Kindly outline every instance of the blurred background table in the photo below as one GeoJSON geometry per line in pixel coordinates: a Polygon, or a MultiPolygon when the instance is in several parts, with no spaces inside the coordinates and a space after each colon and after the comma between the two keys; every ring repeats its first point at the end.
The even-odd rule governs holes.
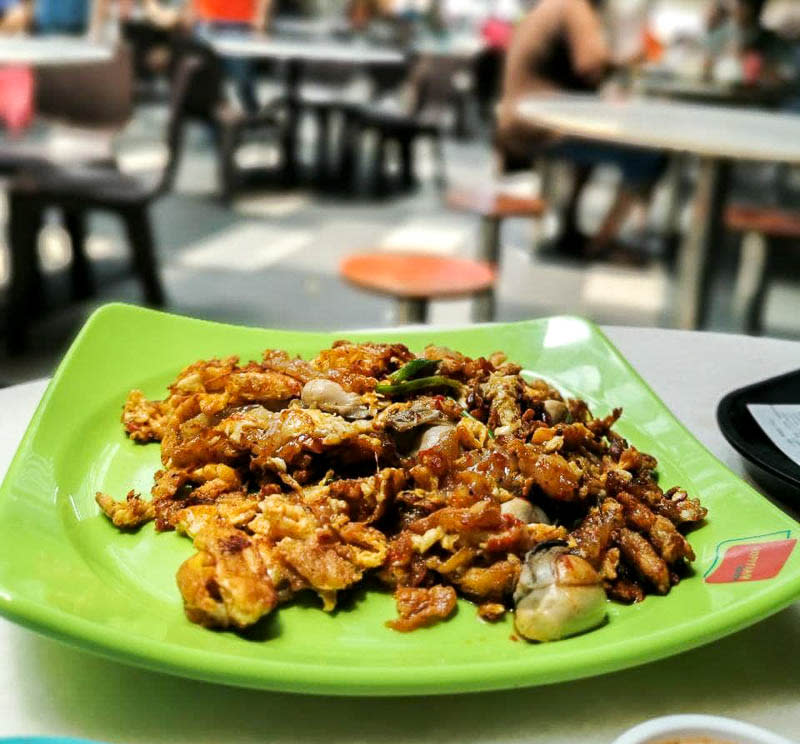
{"type": "Polygon", "coordinates": [[[240,34],[221,33],[210,36],[208,40],[213,50],[222,58],[281,61],[286,65],[284,80],[286,121],[282,143],[283,155],[283,181],[287,184],[297,183],[299,169],[297,163],[298,133],[304,66],[309,63],[352,66],[359,69],[371,65],[401,66],[406,62],[406,56],[403,52],[359,41],[343,42],[325,38],[314,39],[312,43],[308,40],[275,37],[264,34],[240,34]]]}
{"type": "Polygon", "coordinates": [[[81,64],[110,61],[113,51],[110,46],[93,43],[84,38],[64,36],[14,36],[0,39],[0,65],[13,65],[22,64],[38,66],[53,65],[81,64]]]}
{"type": "Polygon", "coordinates": [[[605,98],[592,94],[558,94],[530,97],[519,104],[519,114],[535,127],[548,129],[560,135],[633,147],[650,148],[697,156],[700,160],[700,170],[694,200],[692,223],[683,243],[679,260],[678,297],[675,306],[678,325],[683,328],[703,328],[706,320],[709,292],[723,232],[722,217],[728,194],[731,163],[735,161],[770,162],[800,165],[800,119],[794,115],[715,105],[702,105],[653,99],[625,99],[605,98]]]}
{"type": "MultiPolygon", "coordinates": [[[[362,742],[481,742],[569,744],[609,744],[625,729],[654,716],[691,712],[727,715],[757,724],[795,739],[800,728],[800,667],[793,662],[793,653],[800,645],[800,604],[796,603],[775,616],[741,632],[673,658],[597,678],[515,691],[432,698],[367,699],[310,697],[228,688],[139,670],[84,653],[0,620],[0,736],[45,734],[79,736],[107,742],[141,743],[263,742],[266,732],[271,742],[307,742],[351,740],[362,742]]],[[[718,457],[741,476],[744,472],[739,457],[725,442],[715,423],[715,404],[729,389],[798,367],[800,343],[729,335],[648,329],[608,328],[606,333],[688,428],[718,457]]],[[[42,381],[0,390],[0,473],[4,473],[46,383],[42,381]]]]}
{"type": "Polygon", "coordinates": [[[313,61],[350,63],[356,65],[379,64],[402,64],[407,56],[401,51],[357,41],[343,42],[319,39],[312,44],[299,40],[259,34],[244,35],[217,34],[210,37],[210,44],[219,55],[226,57],[313,61]]]}
{"type": "Polygon", "coordinates": [[[778,108],[784,101],[795,93],[794,86],[775,84],[765,84],[747,85],[709,80],[709,81],[683,77],[650,74],[645,70],[633,78],[633,90],[638,94],[651,97],[698,103],[709,103],[736,106],[750,106],[758,108],[773,109],[778,108]]]}

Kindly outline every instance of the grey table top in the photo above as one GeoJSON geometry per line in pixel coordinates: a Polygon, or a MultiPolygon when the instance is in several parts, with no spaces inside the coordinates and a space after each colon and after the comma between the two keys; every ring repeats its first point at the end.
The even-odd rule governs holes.
{"type": "Polygon", "coordinates": [[[38,66],[53,65],[80,64],[108,61],[113,56],[111,47],[90,42],[86,38],[66,36],[14,36],[0,38],[0,64],[25,64],[38,66]]]}
{"type": "MultiPolygon", "coordinates": [[[[791,738],[800,733],[800,666],[795,662],[800,644],[800,602],[751,628],[673,658],[597,678],[525,690],[434,698],[371,699],[308,697],[250,691],[185,680],[124,666],[62,645],[0,620],[0,736],[41,734],[79,736],[108,742],[190,744],[221,742],[336,742],[344,739],[362,742],[478,742],[512,744],[610,744],[623,730],[646,719],[665,714],[694,712],[726,715],[755,723],[791,738]]],[[[742,476],[742,462],[717,430],[714,415],[717,401],[730,389],[798,367],[800,343],[738,336],[650,329],[608,328],[606,333],[689,429],[720,459],[742,476]]],[[[4,472],[46,383],[41,381],[0,391],[0,475],[4,472]]]]}
{"type": "Polygon", "coordinates": [[[609,142],[689,153],[707,157],[800,164],[800,116],[726,106],[636,98],[614,99],[592,94],[529,95],[518,104],[518,115],[533,126],[546,128],[561,134],[609,142]]]}
{"type": "Polygon", "coordinates": [[[222,56],[242,58],[286,59],[299,59],[310,61],[339,62],[357,64],[402,64],[406,58],[402,52],[369,44],[361,41],[302,40],[274,37],[258,34],[236,36],[223,34],[209,36],[209,41],[216,52],[222,56]]]}

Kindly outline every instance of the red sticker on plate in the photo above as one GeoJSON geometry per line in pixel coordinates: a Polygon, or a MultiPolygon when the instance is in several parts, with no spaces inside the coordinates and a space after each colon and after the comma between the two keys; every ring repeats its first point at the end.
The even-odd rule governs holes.
{"type": "Polygon", "coordinates": [[[770,579],[778,575],[795,547],[797,539],[786,539],[768,542],[738,544],[728,548],[720,564],[704,581],[710,583],[727,583],[770,579]]]}

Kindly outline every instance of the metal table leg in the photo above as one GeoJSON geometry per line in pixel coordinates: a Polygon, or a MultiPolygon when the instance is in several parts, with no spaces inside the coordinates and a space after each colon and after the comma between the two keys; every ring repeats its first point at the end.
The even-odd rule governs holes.
{"type": "Polygon", "coordinates": [[[287,117],[281,143],[283,154],[282,179],[286,185],[294,185],[298,180],[298,171],[299,165],[297,155],[297,144],[300,122],[300,105],[299,90],[302,74],[302,62],[296,58],[291,58],[287,61],[286,72],[286,97],[287,117]]]}
{"type": "Polygon", "coordinates": [[[490,322],[495,319],[496,305],[494,287],[483,292],[476,294],[473,300],[472,317],[473,321],[478,322],[490,322]]]}
{"type": "MultiPolygon", "coordinates": [[[[556,202],[556,180],[555,165],[551,158],[541,154],[535,161],[532,173],[539,178],[539,197],[552,207],[556,202]]],[[[536,251],[544,242],[546,235],[546,220],[541,217],[534,220],[532,234],[532,253],[536,251]]]]}
{"type": "Polygon", "coordinates": [[[427,322],[427,318],[428,300],[424,298],[398,298],[396,304],[395,320],[397,325],[419,324],[427,322]]]}
{"type": "Polygon", "coordinates": [[[681,197],[681,187],[684,165],[684,155],[676,154],[670,158],[667,173],[665,177],[668,193],[668,204],[665,212],[664,223],[662,229],[665,235],[672,236],[680,233],[681,197]]]}
{"type": "Polygon", "coordinates": [[[720,244],[723,236],[723,212],[727,196],[730,178],[730,161],[704,157],[700,163],[700,170],[694,203],[691,227],[681,246],[678,268],[675,317],[678,327],[686,329],[703,328],[707,321],[711,288],[721,248],[720,244]]]}
{"type": "Polygon", "coordinates": [[[498,263],[500,254],[500,230],[501,224],[499,219],[495,217],[488,216],[481,218],[481,224],[480,259],[494,264],[498,263]]]}

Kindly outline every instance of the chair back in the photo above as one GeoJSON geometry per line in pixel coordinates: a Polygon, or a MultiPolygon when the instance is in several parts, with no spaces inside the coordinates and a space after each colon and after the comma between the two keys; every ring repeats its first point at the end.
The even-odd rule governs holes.
{"type": "Polygon", "coordinates": [[[303,67],[303,82],[327,86],[334,88],[339,88],[347,86],[356,77],[357,69],[352,65],[345,63],[317,62],[306,62],[303,67]]]}
{"type": "Polygon", "coordinates": [[[225,75],[220,58],[208,44],[193,38],[184,38],[177,43],[171,75],[172,87],[181,73],[183,62],[187,59],[194,59],[191,78],[191,85],[183,92],[182,113],[185,118],[210,124],[215,121],[217,109],[225,99],[225,75]]]}
{"type": "Polygon", "coordinates": [[[468,66],[462,60],[436,56],[422,57],[412,69],[411,77],[415,103],[413,113],[418,114],[424,110],[433,109],[441,111],[450,109],[456,102],[459,97],[460,91],[471,85],[471,73],[468,66]]]}
{"type": "Polygon", "coordinates": [[[61,120],[73,126],[89,128],[122,129],[133,115],[133,64],[131,50],[124,42],[117,47],[110,61],[60,66],[45,66],[36,69],[36,112],[45,117],[61,120]]]}
{"type": "Polygon", "coordinates": [[[213,124],[213,109],[220,102],[221,82],[218,90],[213,89],[216,79],[216,60],[199,48],[183,51],[176,63],[171,83],[169,115],[166,136],[168,158],[157,189],[161,193],[168,191],[173,187],[183,148],[183,136],[187,120],[200,120],[208,124],[213,124]]]}
{"type": "Polygon", "coordinates": [[[122,36],[130,46],[132,51],[134,77],[137,84],[145,86],[153,82],[156,75],[150,64],[150,57],[153,52],[161,48],[172,50],[175,35],[171,30],[159,27],[146,20],[135,20],[127,19],[121,23],[121,32],[122,36]]]}

